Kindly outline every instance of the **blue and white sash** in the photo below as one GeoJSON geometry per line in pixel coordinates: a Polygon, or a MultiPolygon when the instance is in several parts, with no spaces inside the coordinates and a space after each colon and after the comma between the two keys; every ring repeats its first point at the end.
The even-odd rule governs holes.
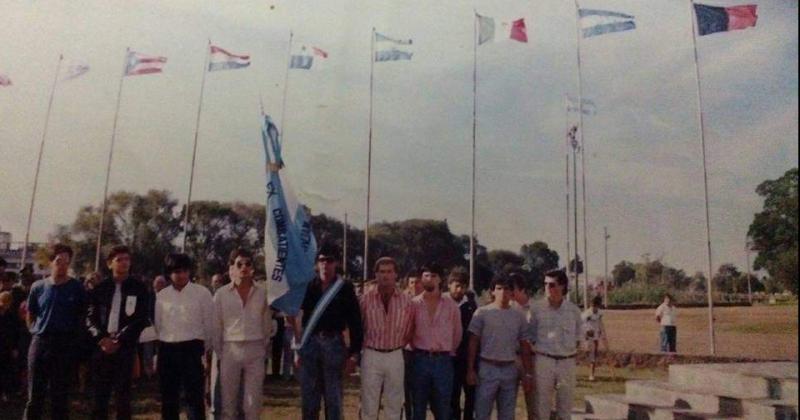
{"type": "Polygon", "coordinates": [[[300,342],[296,349],[299,350],[303,347],[310,337],[313,330],[315,329],[316,325],[324,312],[344,284],[344,280],[340,277],[337,277],[337,280],[324,293],[314,310],[305,328],[300,342]]]}

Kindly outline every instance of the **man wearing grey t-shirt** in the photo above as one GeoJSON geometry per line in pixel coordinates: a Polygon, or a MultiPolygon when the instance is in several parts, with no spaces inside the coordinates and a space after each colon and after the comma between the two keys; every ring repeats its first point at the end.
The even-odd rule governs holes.
{"type": "Polygon", "coordinates": [[[492,408],[497,401],[497,420],[514,420],[516,402],[518,377],[519,373],[516,366],[517,352],[521,352],[524,369],[523,386],[526,392],[530,392],[533,383],[530,348],[524,343],[532,337],[524,314],[510,307],[512,292],[508,279],[499,275],[493,279],[490,288],[495,300],[490,304],[479,308],[475,313],[469,326],[468,362],[467,383],[473,385],[477,384],[475,408],[475,419],[480,420],[488,420],[491,416],[492,408]],[[475,359],[479,359],[479,376],[475,371],[475,359]]]}

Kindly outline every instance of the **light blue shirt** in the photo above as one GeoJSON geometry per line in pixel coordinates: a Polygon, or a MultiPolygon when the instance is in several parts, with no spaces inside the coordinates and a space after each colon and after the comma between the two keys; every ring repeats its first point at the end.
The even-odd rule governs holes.
{"type": "Polygon", "coordinates": [[[580,339],[581,328],[582,324],[580,308],[565,299],[558,308],[553,308],[546,298],[532,303],[530,320],[535,352],[558,356],[571,356],[577,352],[577,344],[580,339]]]}

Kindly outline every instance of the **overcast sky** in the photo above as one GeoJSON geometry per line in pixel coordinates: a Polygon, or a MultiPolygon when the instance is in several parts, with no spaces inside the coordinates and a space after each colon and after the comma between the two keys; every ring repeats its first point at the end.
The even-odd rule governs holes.
{"type": "MultiPolygon", "coordinates": [[[[418,218],[447,219],[455,234],[469,233],[472,107],[473,9],[500,22],[525,17],[530,43],[508,41],[485,44],[478,49],[477,236],[488,247],[518,250],[520,245],[541,239],[565,255],[565,94],[578,95],[574,2],[561,0],[415,0],[221,1],[0,0],[0,73],[10,76],[14,86],[0,88],[0,227],[22,241],[49,92],[59,54],[92,67],[86,76],[58,85],[52,111],[32,231],[33,241],[44,241],[57,224],[71,223],[80,205],[101,202],[117,92],[125,48],[169,58],[163,74],[129,77],[124,82],[110,189],[142,192],[154,188],[171,190],[183,203],[187,191],[194,129],[207,40],[230,51],[253,56],[250,68],[208,74],[201,118],[194,199],[265,201],[262,147],[259,135],[259,96],[275,121],[280,121],[289,32],[294,31],[295,46],[314,45],[330,53],[309,71],[290,72],[283,146],[288,178],[302,201],[314,210],[348,220],[364,228],[371,30],[413,41],[413,60],[375,64],[372,221],[418,218]]],[[[692,273],[706,268],[704,199],[689,2],[684,0],[583,0],[581,6],[634,14],[636,30],[581,40],[583,94],[597,103],[598,114],[584,118],[588,185],[589,263],[592,276],[603,273],[603,226],[609,226],[609,261],[640,260],[645,252],[692,273]]],[[[798,163],[798,8],[796,0],[757,1],[759,18],[756,28],[697,38],[706,128],[714,263],[745,264],[744,243],[747,228],[763,202],[753,191],[762,180],[776,178],[798,163]]],[[[709,4],[730,6],[738,3],[721,0],[709,4]]]]}

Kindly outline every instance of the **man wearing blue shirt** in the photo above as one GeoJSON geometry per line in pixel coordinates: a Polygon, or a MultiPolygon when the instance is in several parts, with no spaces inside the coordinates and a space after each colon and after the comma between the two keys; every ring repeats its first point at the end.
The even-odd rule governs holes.
{"type": "Polygon", "coordinates": [[[43,407],[48,387],[51,405],[51,419],[68,419],[68,389],[75,362],[74,349],[80,345],[78,341],[83,336],[86,307],[86,295],[82,284],[68,275],[73,252],[70,247],[62,244],[57,244],[51,247],[49,258],[51,269],[51,276],[33,283],[28,299],[28,316],[27,321],[33,337],[29,348],[28,359],[29,378],[27,402],[24,415],[24,420],[37,420],[42,417],[43,407]]]}

